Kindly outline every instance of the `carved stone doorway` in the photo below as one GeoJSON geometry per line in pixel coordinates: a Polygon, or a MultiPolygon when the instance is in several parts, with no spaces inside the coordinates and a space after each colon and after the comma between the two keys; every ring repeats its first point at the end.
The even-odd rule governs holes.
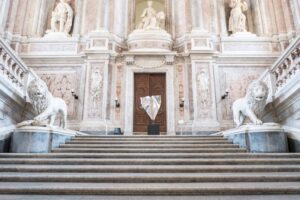
{"type": "Polygon", "coordinates": [[[140,97],[147,96],[157,95],[161,95],[161,99],[162,103],[160,109],[156,118],[155,123],[160,125],[160,130],[161,134],[165,134],[167,131],[167,122],[166,118],[167,118],[166,112],[167,108],[166,103],[166,77],[165,73],[134,73],[134,97],[133,130],[134,134],[142,134],[147,132],[147,127],[151,121],[146,113],[140,106],[140,97]]]}

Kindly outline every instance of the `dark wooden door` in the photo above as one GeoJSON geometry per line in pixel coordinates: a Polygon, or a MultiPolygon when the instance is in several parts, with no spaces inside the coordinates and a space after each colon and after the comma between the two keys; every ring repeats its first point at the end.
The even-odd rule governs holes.
{"type": "Polygon", "coordinates": [[[162,103],[160,109],[156,118],[155,123],[160,125],[160,132],[167,132],[166,113],[166,89],[165,84],[166,86],[165,74],[152,74],[140,73],[136,73],[134,76],[134,123],[133,132],[147,132],[147,127],[151,121],[146,113],[140,106],[140,97],[156,95],[161,95],[161,99],[162,103]]]}

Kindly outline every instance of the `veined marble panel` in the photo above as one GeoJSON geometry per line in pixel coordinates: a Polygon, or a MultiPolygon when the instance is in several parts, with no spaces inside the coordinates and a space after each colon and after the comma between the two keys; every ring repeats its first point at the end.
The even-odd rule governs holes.
{"type": "Polygon", "coordinates": [[[247,88],[252,81],[258,79],[262,73],[266,70],[267,66],[251,66],[235,65],[237,66],[231,65],[221,65],[217,67],[216,78],[217,89],[220,93],[217,95],[219,115],[219,119],[222,121],[232,121],[232,111],[231,107],[234,101],[245,96],[247,88]],[[229,92],[228,97],[221,101],[221,96],[224,94],[227,89],[229,92]]]}
{"type": "Polygon", "coordinates": [[[23,43],[21,46],[20,50],[21,55],[50,55],[54,56],[54,55],[58,56],[65,55],[73,55],[77,54],[80,45],[79,44],[78,38],[73,37],[67,38],[68,37],[64,38],[56,37],[58,38],[32,38],[28,40],[28,43],[23,43]]]}
{"type": "Polygon", "coordinates": [[[72,89],[75,94],[80,96],[81,99],[80,90],[80,82],[82,78],[81,76],[82,70],[80,66],[74,67],[51,66],[51,67],[34,68],[38,75],[44,80],[53,96],[62,98],[66,103],[68,107],[68,120],[79,120],[79,100],[76,100],[72,95],[72,89]]]}

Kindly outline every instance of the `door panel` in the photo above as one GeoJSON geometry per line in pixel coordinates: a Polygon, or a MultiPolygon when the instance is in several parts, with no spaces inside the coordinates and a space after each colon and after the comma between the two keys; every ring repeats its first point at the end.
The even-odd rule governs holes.
{"type": "Polygon", "coordinates": [[[140,106],[140,97],[156,95],[161,95],[162,101],[161,107],[155,120],[155,123],[160,124],[160,132],[166,132],[167,128],[166,123],[166,101],[165,74],[147,74],[143,73],[143,74],[138,73],[134,75],[134,96],[135,94],[134,101],[134,123],[133,132],[147,132],[147,127],[151,121],[146,113],[140,106]]]}

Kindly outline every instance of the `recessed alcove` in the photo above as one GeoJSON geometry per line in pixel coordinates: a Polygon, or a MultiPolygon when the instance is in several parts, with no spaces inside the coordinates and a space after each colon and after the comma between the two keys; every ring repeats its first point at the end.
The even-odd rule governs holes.
{"type": "MultiPolygon", "coordinates": [[[[144,9],[148,7],[147,2],[150,0],[136,0],[135,3],[135,28],[137,28],[138,24],[142,21],[142,17],[141,16],[143,13],[144,9]]],[[[165,0],[152,0],[153,3],[152,6],[157,13],[162,11],[165,12],[166,4],[165,0]]],[[[165,29],[165,25],[164,23],[162,28],[165,29]]]]}

